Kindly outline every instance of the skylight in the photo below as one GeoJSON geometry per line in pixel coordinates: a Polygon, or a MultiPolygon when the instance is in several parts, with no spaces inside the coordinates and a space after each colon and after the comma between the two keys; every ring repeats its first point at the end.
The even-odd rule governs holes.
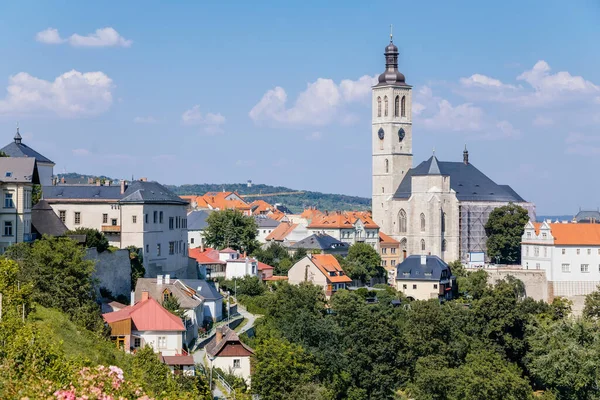
{"type": "Polygon", "coordinates": [[[5,177],[12,177],[12,172],[6,172],[5,177]]]}

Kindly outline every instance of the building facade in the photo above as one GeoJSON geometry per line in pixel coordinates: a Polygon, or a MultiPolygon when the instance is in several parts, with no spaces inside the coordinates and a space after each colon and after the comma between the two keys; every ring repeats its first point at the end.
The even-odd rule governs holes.
{"type": "Polygon", "coordinates": [[[317,255],[309,255],[300,260],[292,266],[288,272],[288,277],[289,283],[298,285],[303,282],[309,282],[322,287],[327,297],[331,296],[338,290],[346,288],[352,281],[344,272],[336,258],[330,254],[319,254],[317,255]]]}
{"type": "Polygon", "coordinates": [[[372,219],[368,212],[363,212],[335,211],[337,212],[326,213],[318,217],[313,218],[307,228],[309,234],[325,234],[350,245],[357,243],[365,243],[377,250],[379,249],[379,227],[372,219]]]}
{"type": "Polygon", "coordinates": [[[14,137],[13,141],[0,150],[0,151],[12,158],[32,158],[36,160],[37,167],[39,178],[39,184],[46,185],[51,185],[53,177],[53,167],[55,166],[54,162],[39,153],[22,142],[22,138],[19,132],[19,128],[17,126],[17,131],[14,137]]]}
{"type": "Polygon", "coordinates": [[[396,279],[396,289],[414,300],[427,300],[431,299],[450,300],[453,298],[456,287],[456,280],[447,264],[437,256],[414,255],[410,256],[397,266],[396,279]]]}
{"type": "Polygon", "coordinates": [[[531,217],[535,220],[535,206],[526,201],[507,185],[498,185],[470,164],[468,152],[465,147],[462,162],[441,162],[434,156],[414,168],[412,158],[412,87],[406,84],[404,75],[398,71],[398,48],[391,42],[385,49],[386,69],[378,78],[378,82],[372,89],[372,202],[373,220],[381,229],[400,243],[401,260],[410,255],[436,255],[447,261],[459,259],[466,261],[470,253],[487,251],[485,245],[487,240],[484,227],[493,209],[511,203],[519,204],[527,209],[531,217]]]}

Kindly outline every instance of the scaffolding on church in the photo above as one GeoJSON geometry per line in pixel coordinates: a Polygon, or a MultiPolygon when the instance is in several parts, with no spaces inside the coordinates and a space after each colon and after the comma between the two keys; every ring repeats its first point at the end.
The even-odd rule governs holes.
{"type": "MultiPolygon", "coordinates": [[[[469,253],[484,253],[487,261],[493,261],[488,259],[486,246],[487,238],[485,227],[491,213],[494,209],[508,204],[509,203],[487,202],[461,202],[459,206],[459,247],[461,262],[469,262],[469,253]]],[[[535,221],[535,206],[531,203],[516,203],[528,211],[530,219],[535,221]]]]}

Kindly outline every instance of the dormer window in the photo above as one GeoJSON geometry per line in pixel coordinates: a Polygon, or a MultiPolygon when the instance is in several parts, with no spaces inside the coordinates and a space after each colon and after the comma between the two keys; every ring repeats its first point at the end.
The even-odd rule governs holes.
{"type": "Polygon", "coordinates": [[[163,296],[163,301],[167,301],[171,296],[171,292],[167,289],[165,289],[162,294],[163,296]]]}
{"type": "Polygon", "coordinates": [[[527,232],[526,236],[527,238],[531,238],[532,237],[531,232],[527,232]]]}
{"type": "Polygon", "coordinates": [[[6,172],[5,177],[12,177],[12,172],[6,172]]]}

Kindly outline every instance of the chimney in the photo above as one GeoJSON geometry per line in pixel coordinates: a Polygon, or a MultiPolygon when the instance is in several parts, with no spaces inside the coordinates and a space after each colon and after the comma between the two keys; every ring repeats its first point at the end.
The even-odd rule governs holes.
{"type": "Polygon", "coordinates": [[[141,301],[145,301],[149,299],[149,293],[148,291],[144,291],[143,290],[142,295],[141,301]]]}
{"type": "Polygon", "coordinates": [[[220,343],[222,341],[223,337],[223,327],[218,327],[216,331],[216,344],[220,343]]]}
{"type": "Polygon", "coordinates": [[[164,283],[166,284],[170,284],[170,274],[166,274],[165,276],[164,274],[164,283]]]}
{"type": "Polygon", "coordinates": [[[421,255],[421,265],[426,265],[427,256],[425,255],[421,255]]]}
{"type": "Polygon", "coordinates": [[[163,283],[163,275],[157,275],[157,285],[162,285],[163,283]]]}
{"type": "Polygon", "coordinates": [[[135,292],[133,291],[131,291],[130,296],[130,304],[132,307],[135,303],[135,292]]]}
{"type": "Polygon", "coordinates": [[[123,195],[127,188],[127,182],[125,180],[121,180],[120,185],[120,191],[121,195],[122,193],[123,195]]]}

